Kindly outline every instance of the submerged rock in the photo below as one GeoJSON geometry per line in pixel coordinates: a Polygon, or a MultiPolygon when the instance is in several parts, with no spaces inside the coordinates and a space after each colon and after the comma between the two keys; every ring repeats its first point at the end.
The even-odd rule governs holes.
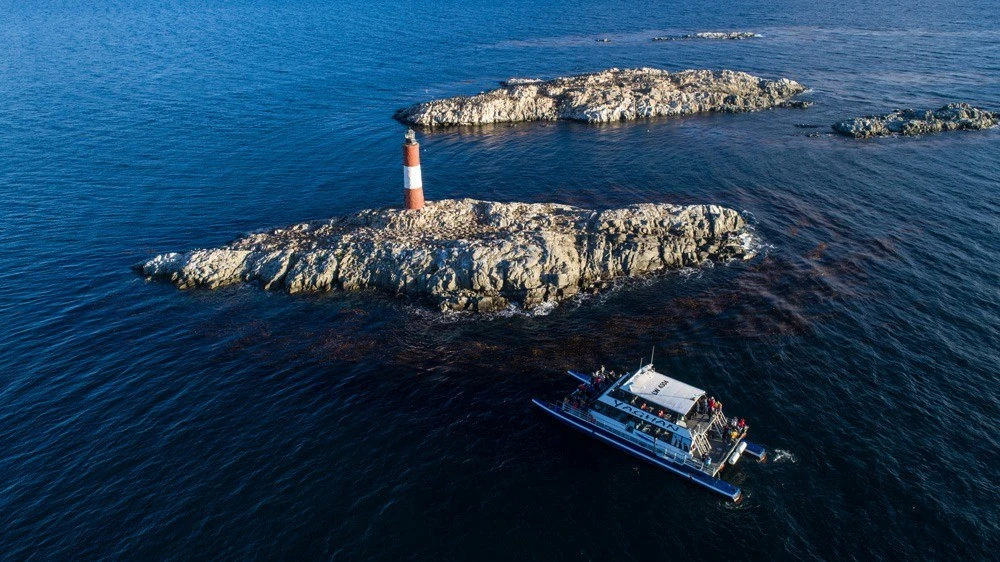
{"type": "Polygon", "coordinates": [[[476,125],[507,122],[567,120],[601,123],[674,115],[685,115],[706,112],[737,112],[754,111],[779,106],[807,88],[789,79],[770,80],[735,71],[688,70],[674,73],[654,68],[622,69],[614,68],[596,73],[565,77],[544,81],[520,78],[514,78],[501,83],[501,88],[471,96],[463,96],[434,100],[398,110],[393,117],[403,122],[423,126],[476,125]]]}
{"type": "Polygon", "coordinates": [[[811,101],[797,100],[791,100],[780,103],[777,107],[788,108],[801,109],[805,109],[813,106],[815,104],[811,101]]]}
{"type": "Polygon", "coordinates": [[[654,37],[652,41],[671,41],[697,39],[732,40],[755,38],[763,37],[761,35],[751,32],[699,32],[701,33],[654,37]]]}
{"type": "Polygon", "coordinates": [[[865,138],[898,135],[910,136],[954,130],[979,130],[996,126],[1000,118],[1000,114],[977,108],[965,103],[950,103],[937,110],[916,111],[911,109],[899,110],[883,115],[858,117],[833,124],[831,129],[840,134],[857,138],[865,138]]]}
{"type": "Polygon", "coordinates": [[[465,199],[428,202],[421,212],[391,208],[368,210],[330,220],[248,234],[223,247],[160,255],[133,267],[146,278],[169,280],[182,289],[200,287],[215,288],[238,283],[258,283],[265,289],[298,293],[371,289],[421,298],[441,310],[495,311],[516,304],[528,310],[542,303],[560,301],[583,291],[595,291],[616,278],[639,276],[668,269],[702,265],[705,261],[749,257],[740,238],[746,222],[736,211],[712,205],[677,206],[666,204],[641,204],[598,212],[559,204],[501,203],[465,199]]]}

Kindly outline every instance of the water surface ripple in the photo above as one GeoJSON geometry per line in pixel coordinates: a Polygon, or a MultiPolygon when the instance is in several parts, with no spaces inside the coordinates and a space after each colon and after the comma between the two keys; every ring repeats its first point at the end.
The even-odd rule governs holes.
{"type": "Polygon", "coordinates": [[[0,559],[630,559],[671,558],[986,559],[1000,550],[996,367],[1000,362],[1000,130],[864,142],[822,135],[836,119],[960,100],[1000,111],[1000,20],[991,2],[684,2],[502,2],[218,1],[175,3],[43,0],[6,6],[0,27],[0,250],[5,272],[0,311],[0,559]],[[246,287],[187,292],[137,279],[128,266],[150,254],[221,244],[244,232],[399,202],[399,127],[392,110],[430,97],[479,92],[510,76],[543,76],[645,65],[669,68],[731,68],[802,81],[815,108],[598,126],[567,123],[441,131],[421,136],[427,196],[561,202],[597,208],[642,202],[719,203],[747,212],[763,250],[756,260],[623,284],[607,294],[571,302],[544,315],[442,316],[401,300],[373,294],[289,296],[246,287]],[[748,494],[739,508],[552,423],[530,409],[531,397],[554,398],[570,385],[565,368],[632,367],[655,346],[658,366],[721,397],[772,453],[772,463],[737,467],[732,477],[748,494]],[[756,30],[759,40],[652,43],[650,37],[713,30],[756,30]]]}

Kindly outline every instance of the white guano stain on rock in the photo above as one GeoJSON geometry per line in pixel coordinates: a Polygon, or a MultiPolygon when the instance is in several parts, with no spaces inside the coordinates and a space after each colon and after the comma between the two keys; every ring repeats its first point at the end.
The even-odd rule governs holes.
{"type": "Polygon", "coordinates": [[[497,311],[516,305],[526,309],[567,299],[583,291],[597,291],[616,278],[641,276],[659,271],[703,265],[706,261],[749,257],[742,237],[746,223],[737,211],[713,205],[638,204],[623,208],[596,211],[556,204],[502,203],[465,199],[428,202],[421,212],[391,208],[366,210],[342,217],[246,235],[223,247],[162,254],[133,267],[146,278],[168,280],[183,289],[202,287],[212,289],[238,283],[256,283],[265,289],[302,293],[372,289],[421,298],[440,310],[497,311]]]}
{"type": "Polygon", "coordinates": [[[791,97],[807,90],[803,85],[788,79],[771,80],[736,71],[687,70],[673,73],[655,68],[621,69],[613,68],[602,72],[560,78],[544,81],[527,78],[513,78],[502,83],[501,88],[471,96],[460,96],[430,101],[398,110],[393,117],[403,122],[427,127],[535,121],[573,120],[594,123],[603,123],[708,112],[744,112],[761,110],[785,105],[791,97]]]}

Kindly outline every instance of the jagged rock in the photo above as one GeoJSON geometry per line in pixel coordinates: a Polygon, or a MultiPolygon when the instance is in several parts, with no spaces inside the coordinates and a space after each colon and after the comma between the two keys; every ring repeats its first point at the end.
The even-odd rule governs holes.
{"type": "Polygon", "coordinates": [[[762,110],[786,103],[790,97],[805,91],[805,86],[787,79],[770,80],[735,71],[688,70],[674,73],[654,68],[624,69],[614,68],[597,73],[558,78],[546,81],[517,78],[502,82],[501,88],[471,96],[463,96],[434,100],[398,110],[393,117],[405,123],[424,126],[475,125],[506,122],[570,120],[598,123],[707,112],[738,112],[762,110]]]}
{"type": "Polygon", "coordinates": [[[699,33],[669,36],[661,36],[652,38],[652,41],[670,41],[699,39],[730,40],[736,40],[762,37],[761,35],[751,32],[701,32],[699,33]]]}
{"type": "Polygon", "coordinates": [[[786,108],[801,109],[805,109],[813,106],[815,104],[811,101],[797,100],[791,100],[777,104],[776,107],[786,108]]]}
{"type": "Polygon", "coordinates": [[[420,212],[391,208],[366,210],[330,220],[248,234],[223,247],[160,255],[133,267],[146,278],[169,280],[184,290],[197,287],[215,288],[238,283],[256,282],[266,289],[296,293],[372,289],[422,298],[442,310],[494,311],[515,304],[529,309],[545,302],[557,302],[583,291],[596,291],[615,278],[639,276],[667,269],[701,265],[707,260],[725,260],[748,256],[741,237],[746,222],[736,211],[712,205],[678,206],[666,204],[640,204],[624,208],[595,211],[557,204],[501,203],[465,199],[428,202],[420,212]]]}
{"type": "Polygon", "coordinates": [[[865,138],[898,135],[910,136],[954,130],[979,130],[996,126],[1000,118],[1000,114],[977,108],[965,103],[950,103],[935,111],[930,110],[920,111],[909,109],[899,110],[883,115],[858,117],[833,124],[831,129],[840,134],[857,138],[865,138]]]}

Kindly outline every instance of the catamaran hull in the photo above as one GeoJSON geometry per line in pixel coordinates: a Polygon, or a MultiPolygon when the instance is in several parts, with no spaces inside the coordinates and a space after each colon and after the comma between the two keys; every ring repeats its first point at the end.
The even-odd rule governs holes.
{"type": "Polygon", "coordinates": [[[664,458],[657,457],[642,449],[627,442],[623,442],[610,433],[596,425],[566,414],[560,410],[536,399],[532,399],[534,404],[550,415],[578,430],[591,435],[619,449],[629,453],[659,467],[674,473],[729,499],[734,502],[739,502],[742,498],[742,493],[740,489],[722,480],[713,477],[685,465],[676,463],[664,458]]]}
{"type": "Polygon", "coordinates": [[[764,447],[754,443],[749,442],[744,440],[747,445],[746,450],[745,448],[744,453],[752,456],[758,460],[758,462],[764,462],[766,459],[766,451],[764,447]]]}

